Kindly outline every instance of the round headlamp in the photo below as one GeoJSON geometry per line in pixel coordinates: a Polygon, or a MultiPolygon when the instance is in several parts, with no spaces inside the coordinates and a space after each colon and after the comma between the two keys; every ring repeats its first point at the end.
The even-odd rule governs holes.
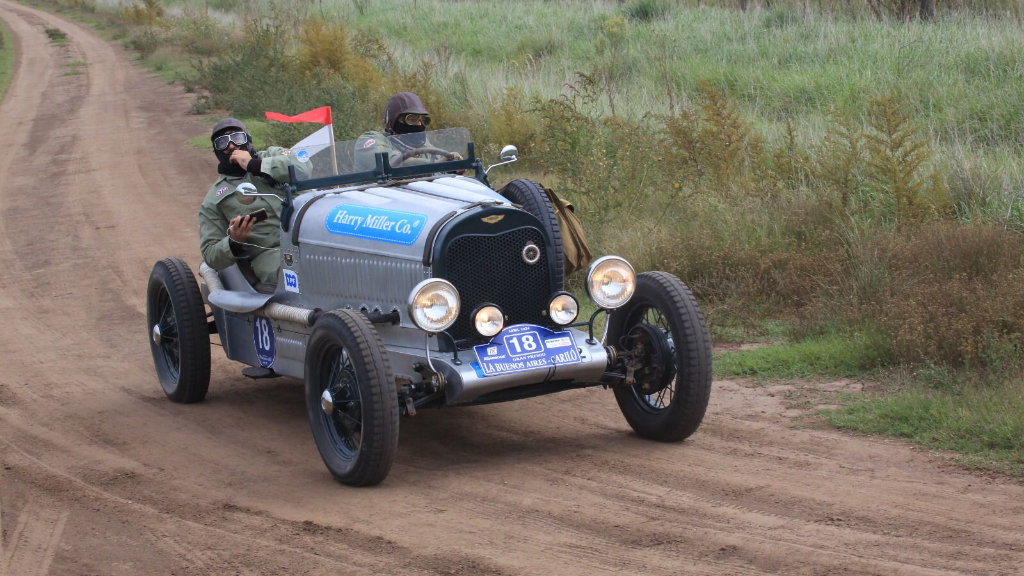
{"type": "Polygon", "coordinates": [[[577,301],[571,294],[565,293],[559,293],[550,301],[548,309],[549,318],[558,325],[564,326],[570,324],[577,318],[579,311],[579,306],[577,301]]]}
{"type": "Polygon", "coordinates": [[[473,317],[474,325],[477,332],[482,336],[490,338],[498,334],[504,328],[504,316],[501,310],[495,305],[486,304],[481,306],[474,312],[473,317]]]}
{"type": "Polygon", "coordinates": [[[420,328],[428,332],[440,332],[451,326],[457,318],[460,310],[460,300],[457,290],[450,282],[440,279],[427,279],[416,285],[410,294],[409,303],[409,313],[414,323],[420,328]]]}
{"type": "Polygon", "coordinates": [[[635,272],[629,263],[617,256],[605,256],[595,261],[588,271],[586,286],[588,295],[600,308],[607,309],[617,308],[625,304],[633,295],[635,288],[635,272]]]}

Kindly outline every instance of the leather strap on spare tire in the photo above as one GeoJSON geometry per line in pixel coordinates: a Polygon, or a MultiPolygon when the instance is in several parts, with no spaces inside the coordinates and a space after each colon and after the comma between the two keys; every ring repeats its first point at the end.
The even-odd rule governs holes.
{"type": "Polygon", "coordinates": [[[517,179],[509,182],[497,192],[513,203],[519,205],[526,211],[538,219],[553,244],[555,256],[555,285],[557,290],[564,290],[565,268],[565,261],[562,237],[557,214],[547,194],[539,184],[531,180],[525,179],[517,179]]]}
{"type": "Polygon", "coordinates": [[[518,179],[510,182],[498,192],[514,203],[522,205],[526,210],[540,219],[542,224],[549,225],[558,231],[551,236],[558,239],[558,250],[563,254],[563,274],[567,275],[577,270],[587,267],[592,259],[592,253],[587,243],[581,221],[575,214],[572,204],[560,197],[548,188],[530,180],[518,179]],[[554,213],[554,223],[549,217],[554,213]],[[530,203],[525,199],[530,197],[530,203]],[[533,200],[542,195],[540,199],[533,200]]]}

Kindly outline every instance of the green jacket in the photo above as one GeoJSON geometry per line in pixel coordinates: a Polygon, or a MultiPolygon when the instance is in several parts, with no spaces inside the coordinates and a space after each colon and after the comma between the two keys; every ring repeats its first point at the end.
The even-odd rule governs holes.
{"type": "MultiPolygon", "coordinates": [[[[234,192],[238,185],[245,182],[252,183],[260,194],[276,194],[283,197],[283,192],[265,183],[262,176],[247,173],[242,177],[219,176],[208,192],[199,210],[200,245],[204,261],[214,269],[221,270],[232,265],[241,257],[254,258],[266,250],[280,247],[280,217],[282,202],[272,196],[242,197],[246,200],[252,200],[252,204],[245,205],[234,192]],[[236,244],[234,253],[229,245],[228,225],[233,218],[255,212],[261,208],[267,209],[268,218],[254,226],[246,244],[254,244],[265,248],[236,244]]],[[[298,160],[290,150],[278,147],[271,147],[264,151],[257,152],[254,157],[261,159],[260,173],[268,175],[278,182],[288,182],[288,167],[294,165],[299,174],[308,175],[310,171],[310,163],[298,160]]]]}
{"type": "MultiPolygon", "coordinates": [[[[356,141],[353,156],[355,171],[359,172],[373,170],[375,166],[375,156],[379,153],[388,152],[390,162],[393,167],[410,166],[431,163],[440,161],[430,156],[413,156],[399,164],[399,159],[404,152],[411,149],[399,142],[394,141],[386,133],[378,131],[371,131],[363,134],[356,141]]],[[[423,146],[431,146],[428,140],[423,146]]]]}

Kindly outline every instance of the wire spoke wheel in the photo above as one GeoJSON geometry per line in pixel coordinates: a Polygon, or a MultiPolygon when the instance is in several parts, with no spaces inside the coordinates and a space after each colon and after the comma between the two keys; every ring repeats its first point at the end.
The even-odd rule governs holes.
{"type": "Polygon", "coordinates": [[[633,297],[625,306],[613,312],[609,321],[608,342],[616,347],[627,361],[627,374],[633,380],[614,388],[616,399],[626,420],[639,436],[661,441],[678,441],[690,436],[700,425],[709,401],[711,385],[711,345],[704,320],[689,289],[673,275],[662,272],[650,272],[637,275],[637,287],[633,297]]]}
{"type": "Polygon", "coordinates": [[[161,312],[160,317],[156,325],[159,330],[161,340],[159,345],[163,360],[170,375],[176,380],[180,374],[180,345],[177,330],[177,326],[174,316],[174,311],[169,294],[165,287],[161,287],[157,305],[161,312]]]}
{"type": "Polygon", "coordinates": [[[157,262],[152,271],[147,288],[147,332],[156,371],[163,391],[172,401],[186,403],[201,401],[207,393],[210,374],[210,338],[205,306],[194,276],[186,264],[178,259],[169,258],[157,262]]]}
{"type": "Polygon", "coordinates": [[[323,414],[332,433],[330,438],[338,451],[352,458],[359,452],[362,431],[362,404],[357,381],[350,357],[344,348],[339,348],[328,353],[325,357],[327,377],[324,382],[324,389],[329,393],[332,400],[332,409],[330,414],[323,414]]]}
{"type": "Polygon", "coordinates": [[[382,482],[389,472],[397,451],[398,429],[398,393],[385,350],[375,329],[361,314],[348,310],[337,310],[322,315],[316,322],[307,345],[305,382],[307,410],[315,442],[326,467],[341,482],[355,486],[367,486],[382,482]]]}

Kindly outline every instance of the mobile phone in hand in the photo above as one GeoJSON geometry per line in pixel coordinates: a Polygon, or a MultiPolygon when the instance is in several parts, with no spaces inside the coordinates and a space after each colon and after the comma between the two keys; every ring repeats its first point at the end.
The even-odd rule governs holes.
{"type": "Polygon", "coordinates": [[[253,225],[260,222],[264,221],[268,218],[268,214],[266,209],[262,208],[258,210],[246,215],[250,218],[250,220],[253,225]]]}

